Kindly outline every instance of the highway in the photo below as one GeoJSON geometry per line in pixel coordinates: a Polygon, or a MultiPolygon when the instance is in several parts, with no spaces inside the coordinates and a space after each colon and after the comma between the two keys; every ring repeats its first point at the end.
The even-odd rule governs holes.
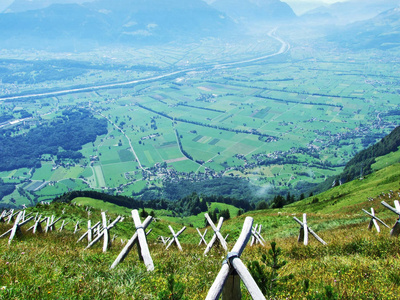
{"type": "Polygon", "coordinates": [[[189,72],[198,71],[206,71],[212,69],[235,67],[242,65],[264,60],[288,52],[290,49],[290,44],[285,41],[276,34],[277,28],[273,28],[267,35],[280,42],[281,46],[279,50],[274,53],[253,58],[239,61],[221,64],[209,64],[205,66],[174,71],[164,74],[146,78],[116,83],[104,84],[89,86],[88,87],[64,89],[62,90],[39,93],[33,93],[24,95],[6,96],[0,96],[0,101],[13,100],[21,100],[29,98],[44,97],[52,97],[60,95],[75,93],[86,92],[97,90],[115,88],[120,88],[136,84],[155,81],[176,76],[180,76],[189,72]]]}

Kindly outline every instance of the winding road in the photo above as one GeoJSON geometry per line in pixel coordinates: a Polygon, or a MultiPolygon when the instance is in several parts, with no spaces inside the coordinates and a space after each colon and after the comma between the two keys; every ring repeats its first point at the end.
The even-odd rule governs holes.
{"type": "Polygon", "coordinates": [[[231,67],[236,67],[240,65],[251,63],[264,60],[287,52],[290,50],[290,44],[279,37],[276,33],[277,28],[273,28],[267,35],[280,42],[281,46],[277,52],[270,54],[250,59],[243,60],[229,63],[219,64],[212,64],[202,67],[192,68],[180,70],[164,74],[146,78],[123,82],[98,85],[95,85],[88,87],[65,89],[63,90],[31,94],[11,96],[0,96],[0,101],[11,100],[18,100],[37,97],[51,97],[59,95],[92,91],[97,90],[115,88],[120,88],[134,84],[136,84],[154,81],[184,74],[195,71],[204,71],[207,69],[215,69],[231,67]]]}

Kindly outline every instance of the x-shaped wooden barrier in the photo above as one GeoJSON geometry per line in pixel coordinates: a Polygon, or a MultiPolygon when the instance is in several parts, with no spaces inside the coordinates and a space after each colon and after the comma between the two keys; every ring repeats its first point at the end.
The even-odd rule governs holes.
{"type": "Polygon", "coordinates": [[[227,243],[226,242],[222,235],[221,236],[220,230],[222,226],[223,222],[223,217],[220,217],[217,227],[215,225],[209,216],[208,213],[205,213],[205,217],[207,220],[207,221],[213,230],[214,232],[214,234],[211,240],[207,246],[204,252],[204,255],[206,255],[210,250],[216,241],[219,240],[219,242],[226,252],[227,251],[228,251],[227,243]]]}
{"type": "Polygon", "coordinates": [[[292,218],[296,221],[296,222],[300,224],[301,228],[300,229],[299,237],[298,238],[298,242],[304,242],[304,246],[308,244],[308,233],[309,233],[315,237],[318,241],[324,245],[328,244],[318,236],[307,224],[306,214],[304,212],[303,217],[303,222],[302,222],[295,217],[292,218]]]}
{"type": "Polygon", "coordinates": [[[127,243],[114,262],[109,269],[115,268],[118,264],[124,260],[129,253],[135,243],[139,244],[138,245],[138,251],[141,259],[143,260],[148,271],[154,271],[154,265],[151,257],[146,238],[145,230],[150,224],[153,218],[149,215],[142,224],[137,210],[132,210],[132,217],[135,225],[136,231],[132,237],[127,243]]]}
{"type": "Polygon", "coordinates": [[[256,224],[252,229],[252,235],[251,239],[250,246],[253,246],[255,242],[256,244],[258,243],[264,246],[264,243],[262,243],[266,241],[264,239],[261,235],[261,231],[262,225],[260,224],[261,225],[256,224]]]}
{"type": "Polygon", "coordinates": [[[64,219],[59,229],[57,229],[61,232],[64,228],[69,222],[65,222],[65,221],[64,219]]]}
{"type": "Polygon", "coordinates": [[[13,210],[7,211],[8,210],[3,210],[0,216],[0,222],[5,222],[5,220],[8,216],[9,217],[10,214],[12,214],[13,210]]]}
{"type": "Polygon", "coordinates": [[[390,227],[377,217],[376,218],[374,210],[371,206],[371,213],[363,209],[361,210],[365,213],[370,216],[371,216],[371,219],[369,223],[368,228],[370,230],[372,230],[373,225],[374,225],[378,233],[380,233],[380,228],[377,222],[378,221],[382,224],[388,228],[390,228],[390,227]]]}
{"type": "Polygon", "coordinates": [[[168,243],[171,238],[170,237],[166,238],[162,236],[160,236],[161,240],[164,245],[167,243],[168,243]]]}
{"type": "Polygon", "coordinates": [[[207,243],[205,239],[205,236],[207,232],[207,228],[204,233],[205,234],[201,234],[200,230],[197,228],[196,229],[201,238],[199,243],[198,246],[199,246],[204,242],[205,245],[207,245],[207,243]]]}
{"type": "Polygon", "coordinates": [[[261,300],[265,298],[261,291],[240,258],[241,255],[245,247],[251,236],[253,218],[249,217],[246,217],[241,234],[238,239],[231,252],[229,252],[226,259],[223,263],[222,267],[208,293],[206,300],[217,300],[222,293],[222,299],[237,300],[241,299],[240,280],[241,279],[248,290],[253,300],[254,299],[261,300]]]}
{"type": "Polygon", "coordinates": [[[21,227],[33,219],[34,217],[32,216],[28,219],[24,220],[24,211],[20,211],[17,216],[13,226],[11,229],[1,235],[0,238],[4,237],[5,236],[9,233],[10,233],[8,244],[12,244],[11,243],[16,234],[21,232],[21,227]]]}
{"type": "Polygon", "coordinates": [[[168,226],[173,236],[172,237],[169,243],[166,248],[166,250],[171,246],[174,240],[177,246],[180,251],[183,251],[178,239],[179,235],[186,229],[186,226],[185,226],[179,231],[175,234],[175,233],[172,227],[170,225],[168,226]]]}
{"type": "Polygon", "coordinates": [[[93,238],[93,233],[94,229],[95,229],[100,225],[100,221],[98,222],[93,226],[91,226],[91,220],[88,220],[88,229],[77,241],[78,244],[81,240],[87,236],[88,242],[89,245],[92,242],[93,238]]]}
{"type": "Polygon", "coordinates": [[[42,233],[43,231],[41,224],[42,223],[46,221],[47,222],[48,217],[43,217],[43,220],[41,215],[37,217],[36,216],[34,225],[29,228],[28,229],[27,231],[33,230],[32,231],[34,235],[37,231],[38,232],[42,233]]]}
{"type": "Polygon", "coordinates": [[[13,219],[14,221],[14,218],[19,212],[20,211],[14,212],[14,209],[11,209],[9,215],[7,216],[8,218],[7,223],[10,223],[13,219]]]}
{"type": "Polygon", "coordinates": [[[399,216],[398,219],[394,225],[390,232],[390,236],[399,236],[400,232],[400,205],[398,200],[396,200],[394,201],[395,209],[384,201],[381,202],[381,204],[399,216]]]}
{"type": "Polygon", "coordinates": [[[45,230],[46,234],[48,231],[51,231],[55,230],[55,224],[62,218],[60,217],[56,220],[54,220],[54,216],[51,216],[53,217],[47,219],[47,225],[45,230]]]}
{"type": "Polygon", "coordinates": [[[111,224],[107,225],[107,221],[105,212],[101,212],[103,224],[103,229],[100,233],[85,249],[87,249],[94,245],[96,243],[103,237],[103,252],[106,252],[108,247],[110,243],[110,238],[109,231],[120,221],[121,217],[122,216],[118,216],[111,224]]]}
{"type": "Polygon", "coordinates": [[[81,230],[79,223],[80,225],[80,221],[77,221],[77,222],[74,228],[74,234],[75,234],[79,231],[81,230]]]}

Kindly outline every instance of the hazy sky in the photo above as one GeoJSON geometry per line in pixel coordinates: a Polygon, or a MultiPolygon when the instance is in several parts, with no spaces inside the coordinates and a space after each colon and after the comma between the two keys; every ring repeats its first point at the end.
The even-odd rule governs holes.
{"type": "MultiPolygon", "coordinates": [[[[346,0],[280,0],[287,3],[292,7],[296,14],[300,14],[308,10],[319,6],[324,4],[328,4],[336,2],[344,1],[346,0]]],[[[14,0],[0,0],[0,12],[2,11],[11,4],[14,0]]],[[[216,0],[204,0],[209,3],[210,3],[216,0]]]]}
{"type": "Polygon", "coordinates": [[[344,2],[347,0],[280,0],[289,4],[297,15],[299,15],[309,10],[317,7],[323,5],[331,4],[337,2],[344,2]]]}
{"type": "Polygon", "coordinates": [[[2,11],[11,4],[14,0],[0,0],[0,12],[2,11]]]}

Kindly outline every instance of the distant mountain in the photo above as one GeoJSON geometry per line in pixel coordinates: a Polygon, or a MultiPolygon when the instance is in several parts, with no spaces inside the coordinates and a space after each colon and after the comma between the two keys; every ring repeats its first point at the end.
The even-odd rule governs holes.
{"type": "MultiPolygon", "coordinates": [[[[173,40],[180,40],[195,39],[207,36],[216,36],[234,31],[235,25],[226,15],[211,7],[201,0],[99,0],[80,4],[53,4],[45,8],[20,12],[0,14],[0,46],[34,46],[47,45],[64,42],[64,44],[76,44],[82,41],[91,42],[97,44],[120,43],[126,43],[130,44],[167,42],[173,40]]],[[[45,0],[40,1],[45,4],[45,0]]]]}
{"type": "Polygon", "coordinates": [[[288,4],[278,0],[216,0],[211,5],[215,8],[225,13],[238,22],[250,22],[257,21],[270,22],[285,21],[295,19],[296,15],[288,4]]]}
{"type": "Polygon", "coordinates": [[[35,10],[42,9],[48,7],[53,4],[82,4],[80,3],[95,1],[93,0],[14,0],[6,9],[4,12],[9,13],[22,12],[31,10],[35,10]]]}
{"type": "Polygon", "coordinates": [[[314,20],[318,19],[323,22],[334,22],[338,24],[349,24],[355,22],[372,18],[385,11],[396,7],[400,4],[400,0],[351,0],[343,2],[337,2],[330,5],[325,5],[311,10],[301,16],[302,19],[310,20],[314,20]]]}
{"type": "Polygon", "coordinates": [[[400,46],[400,7],[398,7],[384,12],[369,20],[358,22],[348,25],[334,34],[329,36],[329,40],[337,42],[343,46],[353,49],[373,48],[386,49],[400,46]]]}

